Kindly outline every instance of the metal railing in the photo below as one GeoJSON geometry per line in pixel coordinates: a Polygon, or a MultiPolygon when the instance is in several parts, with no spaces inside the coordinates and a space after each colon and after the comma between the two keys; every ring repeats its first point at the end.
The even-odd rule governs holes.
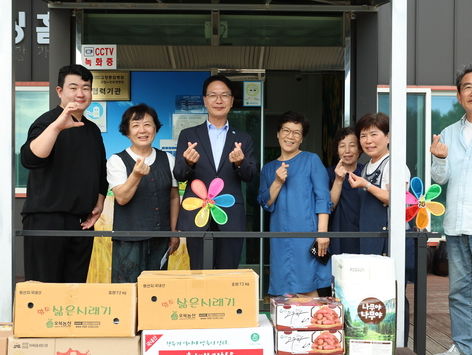
{"type": "MultiPolygon", "coordinates": [[[[225,232],[208,231],[186,232],[152,231],[73,231],[69,230],[65,231],[61,230],[16,230],[16,236],[20,236],[37,237],[41,236],[58,237],[126,237],[130,238],[134,237],[138,238],[143,237],[170,237],[203,238],[203,269],[213,269],[213,242],[215,238],[312,238],[316,237],[335,238],[347,238],[358,237],[365,238],[388,237],[388,232],[325,232],[321,233],[315,232],[225,232]]],[[[417,355],[426,355],[426,321],[427,287],[427,239],[431,237],[437,237],[438,233],[418,232],[406,232],[406,236],[414,238],[416,243],[416,280],[414,288],[414,350],[417,355]]]]}

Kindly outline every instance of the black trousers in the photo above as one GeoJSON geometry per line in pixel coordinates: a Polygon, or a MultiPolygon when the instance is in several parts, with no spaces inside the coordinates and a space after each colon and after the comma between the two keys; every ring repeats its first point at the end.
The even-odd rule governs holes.
{"type": "MultiPolygon", "coordinates": [[[[86,281],[93,244],[93,238],[89,237],[24,237],[24,254],[25,280],[34,280],[43,282],[68,283],[81,283],[86,281]]],[[[75,215],[60,213],[36,213],[23,216],[23,230],[81,230],[81,218],[75,215]]]]}
{"type": "MultiPolygon", "coordinates": [[[[223,238],[215,237],[213,241],[213,269],[237,269],[240,261],[244,238],[223,238]]],[[[199,270],[203,269],[203,238],[187,238],[187,247],[190,259],[190,268],[193,270],[199,270]]],[[[210,231],[219,231],[218,225],[212,220],[210,223],[210,231]]]]}
{"type": "MultiPolygon", "coordinates": [[[[131,241],[113,240],[112,255],[112,283],[136,283],[139,275],[145,270],[161,270],[160,263],[168,248],[169,238],[153,238],[145,240],[131,241]]],[[[167,262],[162,268],[167,271],[167,262]]]]}

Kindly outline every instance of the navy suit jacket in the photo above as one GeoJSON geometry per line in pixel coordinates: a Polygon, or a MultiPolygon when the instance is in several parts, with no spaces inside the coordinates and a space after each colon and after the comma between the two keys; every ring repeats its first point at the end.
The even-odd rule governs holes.
{"type": "MultiPolygon", "coordinates": [[[[249,182],[257,173],[257,165],[253,153],[253,142],[251,137],[245,132],[237,130],[229,126],[219,166],[215,168],[206,120],[203,124],[185,129],[180,133],[177,146],[175,166],[173,171],[175,178],[179,181],[187,181],[187,186],[183,198],[196,197],[191,188],[192,179],[201,179],[207,187],[214,178],[218,177],[224,179],[224,187],[220,194],[232,194],[235,198],[235,205],[229,208],[223,208],[229,217],[227,223],[218,227],[222,231],[242,231],[246,229],[246,218],[244,206],[244,200],[241,189],[241,181],[249,182]],[[200,155],[198,162],[192,166],[188,165],[183,156],[184,151],[188,148],[188,142],[198,143],[195,148],[200,155]],[[235,142],[240,142],[245,157],[239,168],[229,161],[229,153],[235,148],[235,142]]],[[[179,214],[177,228],[182,231],[207,230],[209,225],[199,228],[195,225],[194,218],[199,209],[192,211],[188,211],[181,208],[179,214]]]]}

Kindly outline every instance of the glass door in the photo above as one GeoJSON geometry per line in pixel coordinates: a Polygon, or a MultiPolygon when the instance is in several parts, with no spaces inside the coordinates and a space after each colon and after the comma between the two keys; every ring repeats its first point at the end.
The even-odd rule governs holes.
{"type": "MultiPolygon", "coordinates": [[[[263,124],[264,98],[265,70],[251,70],[247,69],[235,70],[227,70],[221,69],[216,72],[227,76],[234,84],[234,101],[233,108],[229,115],[230,124],[236,128],[246,132],[252,137],[254,144],[254,153],[259,169],[263,160],[263,133],[264,129],[263,124]]],[[[240,264],[240,268],[250,268],[259,274],[260,280],[260,297],[262,297],[266,282],[267,277],[264,277],[263,261],[264,247],[264,243],[263,239],[247,238],[243,248],[243,252],[240,264]]],[[[259,176],[257,175],[250,183],[243,183],[243,195],[245,199],[246,215],[247,218],[246,231],[262,231],[261,209],[257,201],[257,197],[259,185],[259,176]]]]}
{"type": "MultiPolygon", "coordinates": [[[[230,124],[250,134],[254,142],[254,153],[260,169],[265,163],[278,158],[280,151],[276,137],[279,116],[286,111],[291,110],[301,112],[310,120],[310,130],[302,145],[302,149],[318,154],[326,166],[332,164],[333,157],[332,140],[336,129],[342,126],[343,118],[343,75],[339,72],[310,72],[288,71],[242,70],[218,70],[213,73],[220,73],[225,75],[235,83],[235,102],[229,116],[230,124]]],[[[260,275],[260,300],[268,301],[267,295],[270,267],[269,238],[262,239],[246,238],[240,267],[252,268],[260,275]]],[[[246,231],[269,231],[269,215],[263,212],[257,202],[257,197],[259,185],[259,175],[252,182],[243,184],[243,193],[245,197],[247,220],[246,231]]]]}

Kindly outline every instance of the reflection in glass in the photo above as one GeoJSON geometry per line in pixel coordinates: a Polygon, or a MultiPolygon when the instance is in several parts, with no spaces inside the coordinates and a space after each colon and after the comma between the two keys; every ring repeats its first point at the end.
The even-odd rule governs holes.
{"type": "Polygon", "coordinates": [[[210,13],[202,14],[185,14],[153,13],[149,12],[143,13],[138,13],[134,12],[128,13],[108,13],[86,13],[84,17],[84,34],[83,43],[88,44],[94,44],[113,43],[119,45],[210,45],[211,23],[210,13]]]}
{"type": "Polygon", "coordinates": [[[291,16],[283,15],[260,15],[222,14],[220,25],[220,36],[221,45],[246,46],[318,46],[322,47],[329,46],[333,47],[342,46],[343,42],[343,25],[342,16],[338,15],[310,16],[305,16],[295,15],[291,16]]]}
{"type": "Polygon", "coordinates": [[[48,88],[41,88],[40,91],[30,91],[16,90],[15,107],[15,151],[16,187],[26,187],[27,182],[28,170],[23,167],[19,159],[19,154],[21,146],[25,143],[28,130],[32,122],[42,114],[49,110],[49,95],[48,88]]]}
{"type": "MultiPolygon", "coordinates": [[[[412,176],[419,176],[424,182],[424,170],[425,158],[424,153],[425,139],[424,135],[425,129],[425,93],[407,93],[407,143],[406,162],[412,176]]],[[[389,93],[378,93],[378,111],[390,114],[389,101],[389,93]]],[[[392,122],[395,122],[395,118],[392,118],[392,122]]]]}

